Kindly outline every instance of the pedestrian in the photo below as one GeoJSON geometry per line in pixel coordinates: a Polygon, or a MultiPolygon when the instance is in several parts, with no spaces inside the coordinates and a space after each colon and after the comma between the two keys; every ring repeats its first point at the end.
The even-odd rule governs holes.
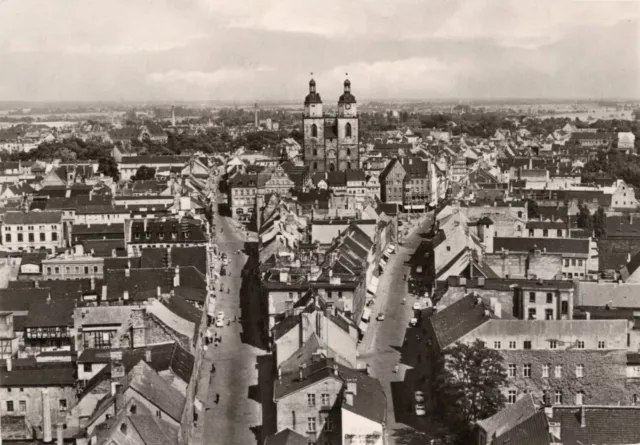
{"type": "Polygon", "coordinates": [[[211,369],[211,373],[215,373],[216,369],[214,364],[212,362],[211,369]]]}
{"type": "Polygon", "coordinates": [[[215,403],[218,404],[220,399],[220,397],[219,393],[216,393],[215,403]]]}

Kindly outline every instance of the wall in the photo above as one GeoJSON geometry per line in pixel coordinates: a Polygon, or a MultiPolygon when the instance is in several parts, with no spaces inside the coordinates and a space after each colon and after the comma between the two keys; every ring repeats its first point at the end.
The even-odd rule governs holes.
{"type": "Polygon", "coordinates": [[[529,255],[529,264],[528,275],[531,277],[540,278],[546,280],[558,279],[562,277],[562,268],[563,260],[561,254],[541,253],[536,252],[529,255]]]}
{"type": "Polygon", "coordinates": [[[310,337],[314,331],[318,336],[327,346],[341,357],[347,360],[354,369],[357,363],[356,357],[357,335],[354,330],[355,336],[352,336],[327,318],[322,311],[317,311],[311,314],[307,313],[302,313],[302,330],[304,342],[310,337]]]}
{"type": "Polygon", "coordinates": [[[352,444],[382,445],[384,442],[384,430],[383,425],[358,415],[346,409],[341,409],[341,418],[343,444],[347,445],[352,444]],[[369,435],[378,435],[378,438],[374,441],[365,441],[365,436],[372,437],[369,435]]]}
{"type": "Polygon", "coordinates": [[[484,255],[484,262],[501,278],[526,278],[527,270],[527,254],[523,254],[500,252],[498,253],[488,253],[484,255]]]}
{"type": "Polygon", "coordinates": [[[285,428],[290,428],[302,435],[307,436],[307,418],[312,417],[316,418],[316,431],[320,432],[322,429],[321,419],[318,413],[323,409],[322,400],[322,393],[329,394],[329,404],[326,408],[333,407],[340,392],[343,384],[341,380],[333,377],[329,377],[301,390],[288,395],[280,400],[276,400],[277,416],[277,426],[276,431],[280,431],[285,428]],[[309,407],[307,396],[309,394],[315,394],[315,406],[309,407]],[[293,420],[293,412],[295,412],[295,426],[293,420]]]}
{"type": "Polygon", "coordinates": [[[531,392],[535,399],[542,401],[543,389],[550,389],[552,401],[554,390],[562,390],[563,404],[575,405],[575,394],[582,389],[585,393],[584,404],[608,405],[623,404],[629,404],[631,397],[626,388],[626,351],[579,351],[575,350],[558,352],[550,351],[508,351],[501,351],[504,358],[504,365],[506,369],[509,364],[517,364],[516,378],[508,378],[508,383],[505,391],[509,388],[518,390],[519,397],[526,391],[531,392]],[[524,364],[531,364],[531,378],[523,377],[524,364]],[[584,377],[580,378],[576,377],[576,365],[584,365],[584,377]],[[542,378],[542,368],[544,364],[549,365],[549,378],[542,378]],[[555,365],[562,365],[562,378],[555,378],[555,365]]]}
{"type": "Polygon", "coordinates": [[[128,401],[127,406],[131,406],[133,402],[142,405],[148,409],[152,415],[160,418],[169,424],[173,426],[179,426],[179,420],[174,419],[146,398],[141,394],[134,390],[133,388],[129,387],[124,394],[124,399],[128,401]],[[159,410],[161,412],[160,416],[156,415],[159,410]]]}
{"type": "Polygon", "coordinates": [[[58,247],[63,247],[64,243],[64,237],[62,221],[56,224],[32,225],[2,225],[1,229],[2,235],[1,242],[5,249],[16,251],[21,250],[26,251],[39,249],[42,247],[49,249],[54,249],[58,247]],[[18,234],[22,234],[22,241],[18,241],[18,234]],[[29,241],[29,234],[33,234],[33,241],[29,241]],[[6,240],[9,233],[11,237],[11,241],[6,240]],[[41,241],[42,233],[44,236],[45,241],[41,241]],[[34,229],[28,231],[28,227],[33,227],[34,229]],[[22,227],[21,231],[16,230],[18,227],[22,227]],[[55,234],[56,239],[53,238],[55,234]]]}
{"type": "MultiPolygon", "coordinates": [[[[19,388],[18,387],[8,388],[4,387],[0,388],[0,415],[25,415],[27,421],[35,428],[42,427],[43,413],[43,399],[42,392],[45,387],[33,387],[19,388]],[[26,412],[23,413],[19,411],[19,401],[26,400],[26,412]],[[7,401],[13,401],[14,407],[14,412],[7,412],[7,401]]],[[[50,407],[52,414],[52,427],[55,431],[55,419],[54,415],[58,413],[59,399],[66,399],[68,411],[76,402],[76,390],[74,386],[69,387],[47,387],[49,393],[50,407]]],[[[37,436],[42,438],[42,431],[38,430],[37,436]]]]}
{"type": "Polygon", "coordinates": [[[87,381],[94,377],[96,374],[106,367],[106,363],[94,363],[86,364],[91,367],[91,371],[85,371],[84,368],[85,363],[77,363],[78,376],[78,380],[83,380],[87,381]]]}

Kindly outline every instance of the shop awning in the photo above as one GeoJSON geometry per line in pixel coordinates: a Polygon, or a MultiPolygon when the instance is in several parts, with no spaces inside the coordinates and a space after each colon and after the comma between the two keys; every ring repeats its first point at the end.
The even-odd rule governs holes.
{"type": "Polygon", "coordinates": [[[362,321],[361,321],[358,326],[360,330],[363,334],[367,331],[368,325],[366,322],[362,321]]]}
{"type": "Polygon", "coordinates": [[[363,312],[362,319],[362,321],[367,322],[370,320],[371,314],[371,309],[369,308],[365,308],[363,312]]]}
{"type": "Polygon", "coordinates": [[[368,293],[375,295],[378,287],[379,281],[378,277],[373,276],[367,286],[367,289],[368,293]]]}

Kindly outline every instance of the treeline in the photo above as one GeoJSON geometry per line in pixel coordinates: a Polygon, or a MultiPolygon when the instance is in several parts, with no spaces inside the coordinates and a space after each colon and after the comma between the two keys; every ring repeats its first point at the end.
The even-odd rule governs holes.
{"type": "MultiPolygon", "coordinates": [[[[614,179],[622,179],[628,184],[636,188],[640,188],[640,157],[612,151],[608,152],[600,152],[596,159],[591,160],[586,163],[582,170],[582,183],[594,183],[600,176],[607,175],[614,179]]],[[[636,139],[636,146],[638,143],[638,139],[636,139]]]]}

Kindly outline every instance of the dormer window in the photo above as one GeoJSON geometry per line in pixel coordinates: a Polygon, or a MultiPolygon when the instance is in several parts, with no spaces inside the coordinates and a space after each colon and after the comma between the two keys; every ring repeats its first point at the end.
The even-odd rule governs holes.
{"type": "Polygon", "coordinates": [[[159,233],[158,236],[160,240],[163,240],[164,238],[164,233],[159,233]]]}
{"type": "Polygon", "coordinates": [[[151,232],[147,232],[149,231],[145,232],[145,237],[148,241],[151,237],[151,232]]]}
{"type": "Polygon", "coordinates": [[[140,234],[139,233],[135,233],[134,235],[134,239],[137,240],[141,239],[140,238],[140,234]]]}

